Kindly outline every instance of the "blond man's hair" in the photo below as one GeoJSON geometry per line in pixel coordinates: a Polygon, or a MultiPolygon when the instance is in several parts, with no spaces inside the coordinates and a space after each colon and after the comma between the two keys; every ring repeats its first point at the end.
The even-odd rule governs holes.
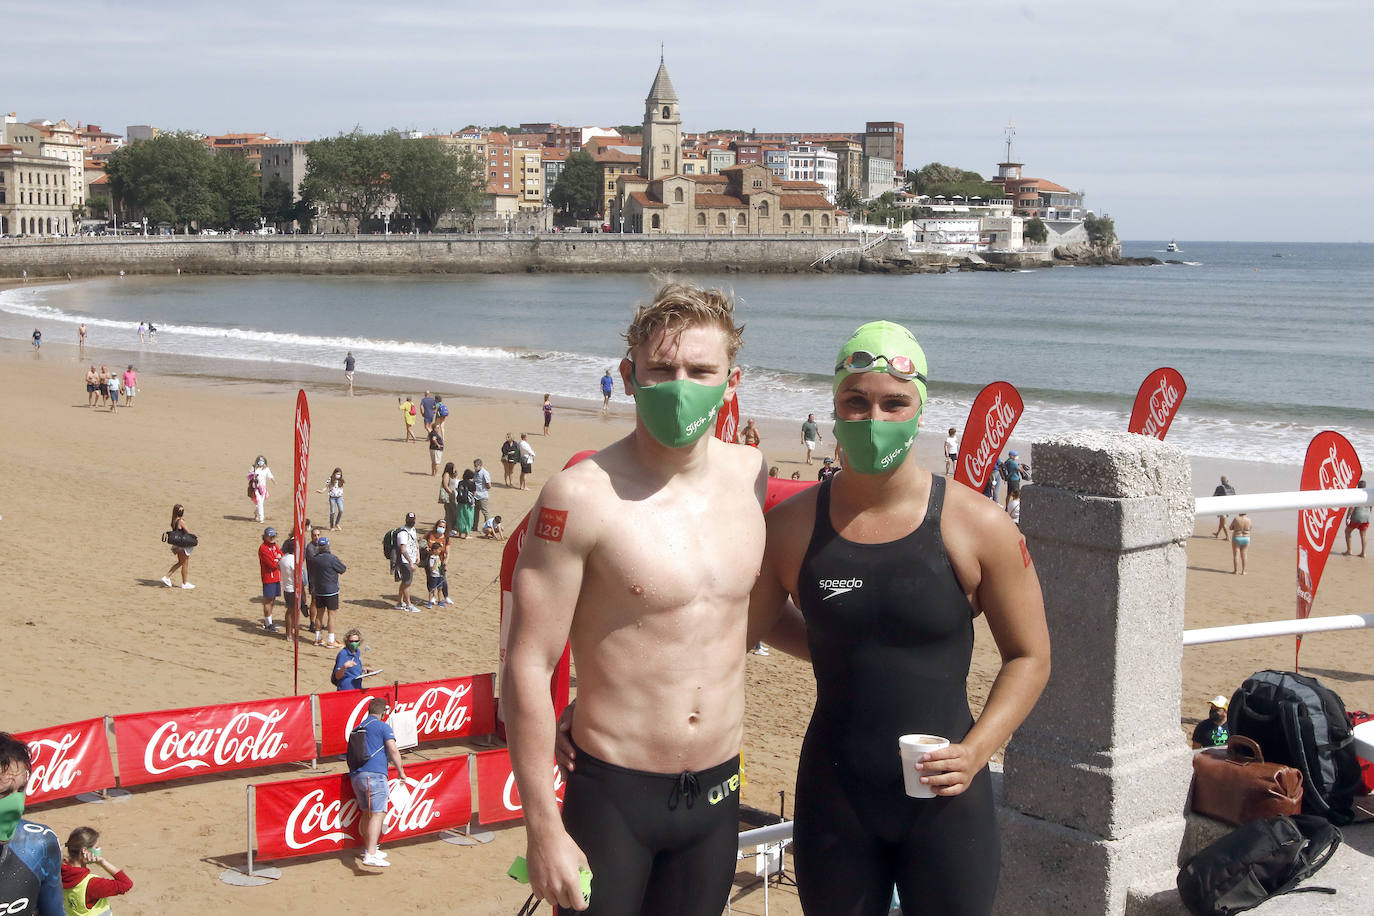
{"type": "Polygon", "coordinates": [[[735,324],[734,311],[735,303],[732,295],[718,289],[702,289],[688,283],[668,281],[661,286],[651,302],[638,308],[624,337],[629,351],[650,339],[654,334],[673,335],[692,327],[707,326],[719,327],[725,334],[728,358],[732,365],[741,346],[744,326],[735,324]]]}

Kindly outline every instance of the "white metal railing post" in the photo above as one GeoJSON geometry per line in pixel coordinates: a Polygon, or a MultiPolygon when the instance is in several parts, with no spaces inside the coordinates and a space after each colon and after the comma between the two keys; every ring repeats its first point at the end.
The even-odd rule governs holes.
{"type": "Polygon", "coordinates": [[[254,828],[254,788],[251,784],[246,787],[247,811],[247,872],[248,876],[253,876],[253,854],[254,828]]]}
{"type": "Polygon", "coordinates": [[[1346,508],[1371,504],[1371,489],[1352,488],[1348,489],[1311,490],[1201,497],[1195,498],[1195,515],[1228,515],[1242,512],[1273,511],[1325,508],[1346,508]]]}
{"type": "Polygon", "coordinates": [[[1183,642],[1184,647],[1247,639],[1368,628],[1374,627],[1374,614],[1360,615],[1344,615],[1288,620],[1260,622],[1189,630],[1184,631],[1183,642]]]}

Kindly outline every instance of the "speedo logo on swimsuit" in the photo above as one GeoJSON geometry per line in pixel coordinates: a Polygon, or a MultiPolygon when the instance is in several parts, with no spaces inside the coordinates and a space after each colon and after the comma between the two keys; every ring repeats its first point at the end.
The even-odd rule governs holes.
{"type": "Polygon", "coordinates": [[[862,588],[864,581],[860,578],[851,578],[847,579],[820,579],[817,587],[829,590],[829,594],[825,595],[821,600],[828,600],[839,595],[844,594],[856,589],[862,588]]]}
{"type": "Polygon", "coordinates": [[[708,803],[712,805],[718,804],[728,798],[732,793],[737,792],[740,786],[740,778],[738,774],[733,774],[727,780],[716,786],[711,787],[707,792],[708,803]]]}

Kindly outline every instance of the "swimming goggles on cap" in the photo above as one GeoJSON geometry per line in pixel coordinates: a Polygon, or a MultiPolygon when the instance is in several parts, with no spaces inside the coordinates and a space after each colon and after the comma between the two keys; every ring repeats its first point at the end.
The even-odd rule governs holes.
{"type": "Polygon", "coordinates": [[[851,353],[835,368],[835,372],[846,371],[853,373],[864,373],[872,371],[885,371],[891,376],[906,381],[918,380],[923,384],[927,383],[926,377],[917,370],[912,359],[906,356],[896,355],[890,357],[869,352],[865,350],[856,350],[851,353]],[[880,359],[885,366],[881,370],[876,364],[880,359]]]}

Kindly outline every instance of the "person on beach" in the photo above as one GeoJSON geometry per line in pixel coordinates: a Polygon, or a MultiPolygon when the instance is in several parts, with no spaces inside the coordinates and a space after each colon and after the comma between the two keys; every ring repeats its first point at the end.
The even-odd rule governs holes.
{"type": "Polygon", "coordinates": [[[909,459],[927,400],[926,357],[910,330],[889,321],[865,323],[841,346],[834,366],[834,435],[845,451],[845,472],[792,497],[766,515],[767,548],[751,600],[749,637],[812,660],[817,698],[798,766],[794,849],[800,901],[807,914],[887,913],[894,882],[904,901],[920,901],[923,913],[990,913],[997,888],[1001,857],[988,761],[1028,715],[1049,677],[1050,645],[1039,583],[1025,541],[1004,511],[909,459]],[[981,715],[974,720],[967,701],[967,681],[974,640],[973,619],[983,613],[1003,661],[981,715]],[[908,734],[941,735],[950,746],[923,754],[914,764],[934,798],[907,797],[897,739],[908,734]]]}
{"type": "Polygon", "coordinates": [[[407,513],[404,526],[396,531],[392,561],[393,574],[398,584],[398,601],[395,610],[417,613],[421,610],[412,603],[410,593],[415,571],[419,565],[419,540],[416,528],[416,518],[414,513],[407,513]]]}
{"type": "Polygon", "coordinates": [[[1219,694],[1210,701],[1208,717],[1197,724],[1191,735],[1191,744],[1192,748],[1224,747],[1228,744],[1230,735],[1227,721],[1229,700],[1224,696],[1219,694]]]}
{"type": "Polygon", "coordinates": [[[398,396],[398,408],[402,414],[405,429],[403,442],[419,441],[415,435],[413,429],[416,421],[417,409],[410,397],[406,396],[404,400],[398,396]]]}
{"type": "MultiPolygon", "coordinates": [[[[185,589],[195,589],[194,585],[189,582],[189,560],[193,547],[177,547],[173,546],[172,551],[177,559],[161,580],[165,587],[173,587],[171,576],[180,569],[181,581],[180,588],[185,589]]],[[[173,506],[170,525],[171,530],[189,531],[184,516],[184,506],[179,503],[173,506]]]]}
{"type": "Polygon", "coordinates": [[[35,352],[41,349],[41,341],[42,335],[39,329],[35,328],[32,334],[32,346],[35,352]]]}
{"type": "Polygon", "coordinates": [[[125,871],[105,858],[99,844],[99,833],[91,827],[83,826],[72,831],[65,845],[66,858],[61,867],[61,878],[67,915],[78,916],[111,913],[111,908],[107,898],[124,895],[133,888],[133,883],[125,871]],[[109,878],[95,877],[90,869],[91,865],[99,865],[109,878]]]}
{"type": "Polygon", "coordinates": [[[385,853],[378,848],[384,822],[388,796],[387,761],[396,768],[399,780],[405,782],[404,765],[396,744],[394,731],[382,720],[388,711],[387,701],[379,696],[369,700],[366,717],[358,727],[364,729],[366,761],[358,770],[350,770],[349,777],[361,819],[360,830],[365,849],[361,861],[366,867],[388,867],[390,864],[385,853]]]}
{"type": "Polygon", "coordinates": [[[100,398],[100,385],[99,374],[93,363],[86,373],[86,389],[88,396],[88,407],[94,407],[100,398]]]}
{"type": "Polygon", "coordinates": [[[602,414],[605,415],[609,412],[609,407],[614,389],[614,384],[610,370],[608,367],[600,381],[600,388],[603,399],[602,414]]]}
{"type": "Polygon", "coordinates": [[[1021,493],[1019,488],[1017,491],[1011,495],[1007,503],[1006,511],[1013,522],[1019,527],[1021,504],[1021,493]]]}
{"type": "Polygon", "coordinates": [[[457,508],[453,530],[459,539],[467,539],[474,526],[475,492],[475,472],[471,469],[465,469],[455,489],[457,508]]]}
{"type": "MultiPolygon", "coordinates": [[[[1215,497],[1235,495],[1236,491],[1225,475],[1222,475],[1218,486],[1214,489],[1213,496],[1215,497]]],[[[1214,539],[1219,536],[1222,537],[1229,537],[1227,530],[1227,515],[1218,515],[1218,525],[1217,529],[1214,533],[1214,539]]]]}
{"type": "Polygon", "coordinates": [[[519,489],[528,490],[527,477],[533,473],[533,464],[536,454],[527,438],[527,434],[522,432],[518,445],[520,462],[520,474],[519,489]]]}
{"type": "Polygon", "coordinates": [[[427,436],[427,440],[431,463],[431,476],[437,476],[443,458],[444,440],[437,426],[431,424],[427,436]]]}
{"type": "Polygon", "coordinates": [[[263,619],[262,627],[265,632],[276,633],[279,629],[273,620],[273,610],[276,600],[281,594],[281,580],[280,563],[282,556],[282,550],[276,542],[277,533],[275,528],[269,526],[263,531],[261,544],[258,549],[258,555],[262,585],[263,619]]]}
{"type": "MultiPolygon", "coordinates": [[[[286,609],[287,624],[286,631],[288,635],[297,633],[300,621],[300,608],[295,579],[296,568],[295,561],[295,552],[296,542],[293,534],[289,534],[281,546],[282,555],[279,560],[279,574],[284,604],[286,609]]],[[[302,569],[303,578],[308,579],[304,569],[302,569]]]]}
{"type": "Polygon", "coordinates": [[[50,827],[23,818],[27,795],[26,790],[31,775],[32,759],[27,745],[9,733],[0,731],[0,900],[7,904],[6,913],[19,901],[27,901],[16,913],[40,916],[65,916],[61,871],[62,861],[58,838],[50,827]]]}
{"type": "Polygon", "coordinates": [[[512,433],[508,432],[501,446],[501,461],[503,473],[503,485],[508,488],[514,488],[512,480],[514,471],[520,460],[520,449],[514,438],[512,433]]]}
{"type": "Polygon", "coordinates": [[[1245,512],[1241,512],[1230,523],[1230,537],[1232,545],[1233,559],[1233,574],[1246,574],[1246,568],[1248,549],[1251,539],[1252,521],[1245,512]]]}
{"type": "Polygon", "coordinates": [[[482,537],[487,539],[504,540],[504,532],[502,526],[502,516],[497,515],[486,520],[482,526],[481,533],[482,537]]]}
{"type": "Polygon", "coordinates": [[[147,327],[146,322],[140,321],[137,331],[140,343],[142,344],[146,341],[147,331],[147,327]]]}
{"type": "Polygon", "coordinates": [[[768,477],[773,478],[779,477],[779,469],[775,466],[770,466],[768,470],[768,477]]]}
{"type": "Polygon", "coordinates": [[[314,595],[314,606],[316,610],[316,622],[315,645],[333,649],[340,648],[335,636],[334,613],[338,610],[340,590],[339,576],[346,572],[347,566],[331,551],[329,538],[320,535],[315,541],[314,550],[307,549],[306,558],[310,588],[314,595]],[[321,641],[327,631],[327,641],[321,641]]]}
{"type": "Polygon", "coordinates": [[[800,471],[793,471],[790,478],[792,480],[797,480],[797,481],[801,480],[801,475],[800,471]]]}
{"type": "Polygon", "coordinates": [[[801,438],[805,451],[805,463],[809,466],[812,462],[812,456],[818,444],[823,438],[813,413],[809,413],[801,428],[801,438]]]}
{"type": "Polygon", "coordinates": [[[956,427],[950,427],[946,438],[944,441],[944,472],[945,476],[950,476],[957,464],[958,442],[956,427]]]}
{"type": "Polygon", "coordinates": [[[441,606],[453,603],[446,600],[447,585],[444,574],[447,555],[447,529],[445,520],[440,519],[426,536],[421,553],[421,561],[426,573],[427,609],[433,609],[437,603],[441,606]]]}
{"type": "Polygon", "coordinates": [[[1014,450],[1010,450],[1007,454],[1007,458],[999,464],[998,474],[1007,484],[1007,490],[1004,508],[1009,509],[1011,500],[1014,496],[1019,497],[1021,488],[1022,476],[1022,470],[1018,460],[1018,453],[1014,450]]]}
{"type": "Polygon", "coordinates": [[[362,658],[362,635],[360,630],[354,626],[344,636],[344,647],[336,654],[331,677],[336,686],[336,692],[348,690],[361,690],[363,685],[363,676],[372,669],[365,667],[362,658]]]}
{"type": "Polygon", "coordinates": [[[446,527],[450,532],[456,530],[457,498],[456,500],[457,476],[456,467],[454,461],[449,461],[445,465],[441,475],[438,500],[444,507],[444,515],[446,527]]]}
{"type": "MultiPolygon", "coordinates": [[[[1346,548],[1344,552],[1345,556],[1351,556],[1352,540],[1352,533],[1359,531],[1361,547],[1358,556],[1363,559],[1366,555],[1366,542],[1370,519],[1370,505],[1367,503],[1361,506],[1352,507],[1349,511],[1345,534],[1346,548]]],[[[1362,489],[1367,488],[1367,482],[1363,478],[1358,481],[1358,487],[1362,489]]]]}
{"type": "Polygon", "coordinates": [[[120,381],[117,374],[109,374],[106,380],[110,405],[110,412],[115,412],[118,406],[120,390],[120,381]]]}
{"type": "Polygon", "coordinates": [[[435,398],[430,390],[425,390],[420,403],[421,417],[423,421],[424,428],[427,433],[432,430],[435,414],[435,398]]]}
{"type": "Polygon", "coordinates": [[[553,413],[553,409],[550,398],[550,394],[545,393],[542,406],[543,424],[543,436],[548,437],[553,413]]]}
{"type": "Polygon", "coordinates": [[[79,325],[78,332],[78,341],[79,349],[85,347],[87,336],[87,327],[84,322],[79,325]]]}
{"type": "Polygon", "coordinates": [[[450,412],[448,407],[443,401],[442,396],[435,395],[435,408],[434,425],[442,437],[446,435],[446,421],[450,412]]]}
{"type": "Polygon", "coordinates": [[[105,365],[101,365],[97,375],[97,384],[102,406],[108,404],[109,400],[108,383],[110,375],[105,365]]]}
{"type": "Polygon", "coordinates": [[[156,343],[157,328],[150,319],[147,325],[148,343],[156,343]]]}
{"type": "Polygon", "coordinates": [[[756,448],[760,448],[761,437],[756,427],[754,419],[748,419],[742,433],[742,441],[744,445],[756,448]]]}
{"type": "Polygon", "coordinates": [[[344,362],[346,386],[347,386],[347,396],[354,396],[354,375],[356,364],[356,360],[350,350],[346,355],[344,362]]]}
{"type": "Polygon", "coordinates": [[[637,408],[632,433],[552,477],[538,496],[514,578],[509,647],[501,688],[513,768],[525,812],[530,886],[537,897],[566,908],[597,913],[718,914],[726,904],[736,864],[747,602],[763,550],[762,506],[767,470],[760,451],[725,444],[712,436],[716,414],[740,383],[734,359],[741,342],[731,299],[721,292],[669,282],[633,316],[619,373],[637,408]],[[555,742],[548,680],[570,636],[579,678],[578,708],[571,727],[577,755],[560,817],[548,764],[555,742]],[[595,874],[590,907],[578,891],[580,866],[595,874]]]}
{"type": "Polygon", "coordinates": [[[268,483],[275,480],[274,476],[264,455],[258,455],[248,473],[248,494],[254,503],[255,521],[260,522],[265,521],[265,505],[269,494],[268,483]]]}
{"type": "Polygon", "coordinates": [[[129,364],[122,376],[123,392],[125,400],[125,406],[132,407],[134,403],[134,398],[137,392],[137,375],[133,365],[129,364]]]}
{"type": "Polygon", "coordinates": [[[817,481],[824,481],[828,480],[836,474],[840,469],[831,457],[825,457],[823,460],[823,466],[818,472],[817,481]]]}
{"type": "Polygon", "coordinates": [[[344,489],[345,481],[340,467],[336,467],[332,472],[326,484],[315,492],[327,494],[329,506],[329,530],[333,531],[340,530],[344,507],[344,489]]]}
{"type": "Polygon", "coordinates": [[[483,462],[479,457],[473,460],[473,476],[472,480],[474,501],[474,528],[480,515],[483,522],[490,518],[489,505],[489,493],[492,482],[489,472],[483,467],[483,462]]]}

